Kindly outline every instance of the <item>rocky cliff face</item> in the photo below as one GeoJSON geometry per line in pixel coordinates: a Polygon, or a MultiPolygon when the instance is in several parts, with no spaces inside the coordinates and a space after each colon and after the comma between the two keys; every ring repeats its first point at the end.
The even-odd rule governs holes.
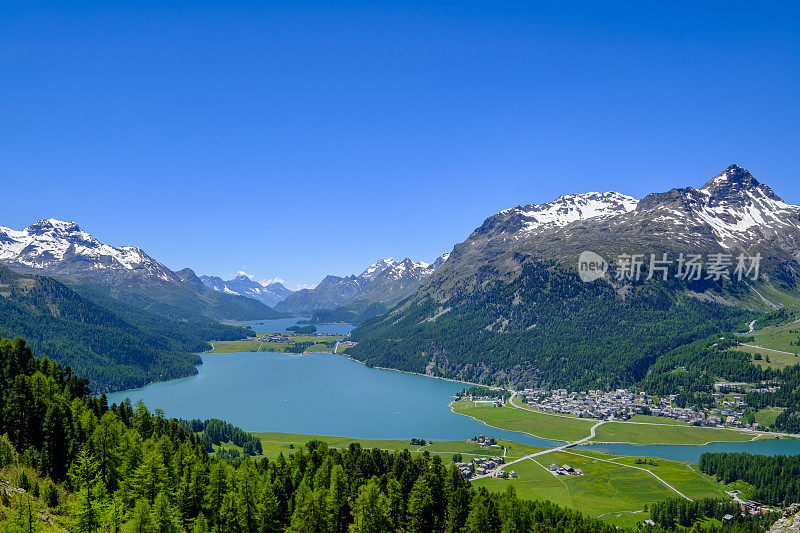
{"type": "Polygon", "coordinates": [[[800,533],[800,503],[795,503],[785,510],[782,518],[775,522],[769,530],[769,533],[800,533]]]}

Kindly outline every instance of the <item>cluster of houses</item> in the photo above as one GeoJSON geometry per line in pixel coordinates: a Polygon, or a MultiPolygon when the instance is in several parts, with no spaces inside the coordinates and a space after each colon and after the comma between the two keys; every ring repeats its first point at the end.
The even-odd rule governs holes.
{"type": "Polygon", "coordinates": [[[344,340],[339,343],[340,347],[347,348],[352,347],[358,344],[357,342],[348,340],[344,340]]]}
{"type": "Polygon", "coordinates": [[[494,446],[496,444],[494,438],[485,436],[486,435],[481,434],[476,440],[477,444],[482,447],[490,446],[494,446]]]}
{"type": "Polygon", "coordinates": [[[528,404],[535,408],[560,413],[583,417],[604,419],[611,416],[624,419],[641,412],[646,404],[647,398],[643,392],[635,394],[625,389],[620,389],[610,392],[595,390],[576,392],[569,392],[565,389],[558,389],[547,392],[538,390],[525,389],[520,393],[528,404]]]}
{"type": "Polygon", "coordinates": [[[251,341],[255,341],[263,343],[271,343],[292,344],[296,341],[290,336],[282,334],[269,334],[271,335],[260,336],[256,336],[248,337],[244,340],[251,341]]]}
{"type": "Polygon", "coordinates": [[[550,464],[548,470],[555,476],[561,476],[565,475],[576,476],[581,476],[584,474],[580,468],[576,469],[571,466],[567,464],[564,464],[559,467],[559,466],[555,464],[550,464]]]}
{"type": "Polygon", "coordinates": [[[760,514],[765,515],[774,511],[762,503],[752,500],[743,501],[739,498],[740,490],[726,491],[726,494],[730,495],[739,506],[741,512],[752,516],[760,514]]]}
{"type": "MultiPolygon", "coordinates": [[[[481,457],[473,458],[471,462],[466,462],[456,463],[456,465],[465,479],[469,479],[474,475],[484,475],[490,473],[504,463],[503,457],[496,456],[496,457],[487,458],[481,457]]],[[[506,473],[502,471],[493,473],[494,477],[518,477],[515,473],[511,476],[511,472],[506,473]]]]}
{"type": "MultiPolygon", "coordinates": [[[[559,389],[550,391],[526,389],[519,392],[526,404],[538,409],[587,418],[606,419],[612,417],[622,420],[626,420],[635,415],[641,413],[670,418],[699,426],[720,427],[748,427],[743,421],[744,411],[748,406],[741,396],[732,396],[717,392],[713,394],[715,406],[709,409],[702,409],[697,411],[690,407],[679,407],[673,404],[677,395],[668,395],[655,401],[643,392],[634,393],[625,388],[609,392],[594,390],[575,392],[559,389]]],[[[758,424],[752,424],[753,429],[758,428],[758,424]]],[[[768,391],[775,388],[770,387],[763,390],[768,391]]]]}

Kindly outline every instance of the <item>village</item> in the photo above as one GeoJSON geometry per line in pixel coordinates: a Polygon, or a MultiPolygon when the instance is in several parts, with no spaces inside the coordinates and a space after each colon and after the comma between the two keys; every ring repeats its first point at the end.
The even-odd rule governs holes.
{"type": "MultiPolygon", "coordinates": [[[[525,389],[518,393],[519,397],[531,407],[545,411],[585,418],[627,420],[638,414],[644,414],[669,418],[698,426],[719,427],[731,427],[759,429],[758,423],[745,424],[744,411],[748,407],[742,396],[716,392],[712,396],[715,402],[714,407],[696,410],[691,407],[679,407],[674,403],[678,395],[670,395],[660,398],[649,397],[643,392],[633,392],[627,389],[618,389],[608,392],[593,390],[577,392],[569,392],[565,389],[547,391],[543,390],[525,389]]],[[[775,387],[760,389],[750,389],[750,392],[773,391],[775,387]]]]}

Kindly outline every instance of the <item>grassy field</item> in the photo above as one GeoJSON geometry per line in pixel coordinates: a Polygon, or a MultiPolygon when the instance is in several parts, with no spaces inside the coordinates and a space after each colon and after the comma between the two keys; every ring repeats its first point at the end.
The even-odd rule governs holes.
{"type": "Polygon", "coordinates": [[[670,418],[648,415],[637,414],[630,419],[631,422],[646,423],[668,424],[671,425],[684,425],[682,426],[690,425],[689,423],[670,418]]]}
{"type": "Polygon", "coordinates": [[[506,480],[489,478],[474,482],[476,486],[484,486],[493,491],[503,491],[510,485],[514,487],[520,497],[534,499],[547,499],[564,506],[577,509],[615,524],[631,526],[649,517],[641,512],[644,505],[678,495],[648,472],[633,467],[648,469],[690,498],[715,497],[724,497],[723,486],[710,477],[698,472],[694,465],[655,458],[657,465],[636,465],[634,457],[617,457],[597,452],[573,452],[565,451],[546,454],[535,458],[538,463],[531,460],[521,462],[507,468],[517,471],[519,478],[506,480]],[[554,476],[545,469],[551,462],[560,465],[565,463],[584,471],[584,476],[554,476]]]}
{"type": "Polygon", "coordinates": [[[481,447],[476,444],[463,441],[450,441],[434,442],[424,446],[411,446],[408,440],[357,439],[353,438],[283,433],[253,433],[261,440],[264,457],[275,458],[281,453],[290,454],[312,439],[317,439],[326,443],[332,448],[346,448],[350,443],[355,442],[368,449],[376,448],[394,451],[408,450],[412,453],[420,453],[427,451],[432,454],[440,455],[446,462],[450,462],[454,453],[461,453],[466,462],[473,457],[489,457],[503,454],[502,446],[506,446],[506,452],[509,459],[518,458],[541,449],[518,443],[506,441],[497,441],[500,446],[490,447],[481,447]]]}
{"type": "MultiPolygon", "coordinates": [[[[264,352],[287,353],[287,348],[291,345],[283,343],[268,343],[257,341],[238,340],[236,341],[218,341],[212,342],[212,349],[207,353],[226,353],[249,352],[264,352]]],[[[315,344],[307,348],[305,353],[322,352],[331,352],[333,348],[324,343],[341,338],[341,336],[318,336],[298,335],[291,337],[297,342],[314,342],[315,344]]],[[[258,336],[263,336],[266,334],[258,334],[258,336]]]]}
{"type": "MultiPolygon", "coordinates": [[[[635,457],[623,457],[581,449],[549,453],[506,467],[518,473],[517,479],[502,479],[486,478],[472,482],[477,486],[483,486],[490,490],[500,492],[513,485],[519,497],[530,499],[545,499],[566,507],[577,509],[619,526],[632,526],[648,517],[642,510],[644,505],[675,496],[675,492],[641,468],[648,469],[690,498],[725,497],[722,484],[699,472],[696,465],[655,458],[656,465],[635,465],[635,457]],[[546,469],[550,463],[562,464],[566,463],[583,470],[584,476],[554,476],[546,469]]],[[[413,454],[427,452],[440,455],[446,464],[450,464],[454,453],[460,453],[465,461],[478,457],[485,457],[504,454],[501,447],[482,448],[473,443],[461,441],[446,441],[430,443],[426,446],[411,446],[407,440],[382,440],[281,433],[255,433],[261,440],[264,456],[274,459],[280,453],[291,454],[313,439],[318,439],[335,448],[345,448],[355,441],[364,448],[378,448],[393,451],[409,450],[413,454]]],[[[516,459],[541,450],[532,446],[506,441],[497,441],[507,449],[506,461],[516,459]]]]}
{"type": "MultiPolygon", "coordinates": [[[[780,353],[766,349],[750,346],[736,346],[734,350],[742,351],[751,354],[751,362],[763,368],[769,367],[775,369],[782,369],[792,365],[800,364],[800,357],[788,354],[780,353]],[[756,354],[760,354],[762,359],[758,360],[753,357],[756,354]]],[[[793,348],[797,351],[797,346],[793,348]]]]}
{"type": "Polygon", "coordinates": [[[754,434],[731,430],[675,425],[661,425],[633,424],[625,422],[609,422],[597,428],[594,441],[603,442],[624,442],[642,444],[703,444],[716,441],[748,441],[753,439],[754,434]]]}
{"type": "Polygon", "coordinates": [[[755,413],[755,419],[758,424],[763,427],[767,427],[773,424],[778,415],[782,413],[784,409],[780,407],[769,407],[760,410],[755,413]]]}
{"type": "Polygon", "coordinates": [[[590,428],[597,422],[592,420],[557,416],[537,411],[516,408],[508,406],[500,407],[495,407],[488,404],[478,404],[465,400],[459,400],[452,404],[453,411],[459,414],[474,417],[496,428],[525,432],[543,438],[558,440],[574,441],[589,436],[590,428]]]}

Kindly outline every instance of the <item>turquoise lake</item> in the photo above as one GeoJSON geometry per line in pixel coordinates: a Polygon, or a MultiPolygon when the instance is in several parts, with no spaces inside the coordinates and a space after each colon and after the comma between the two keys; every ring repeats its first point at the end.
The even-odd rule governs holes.
{"type": "Polygon", "coordinates": [[[556,446],[555,442],[520,433],[494,429],[473,419],[452,413],[448,407],[455,394],[466,385],[428,377],[366,367],[343,356],[325,353],[303,355],[244,352],[231,354],[202,354],[203,361],[196,376],[152,384],[147,387],[108,394],[109,403],[119,403],[127,397],[135,403],[140,399],[151,409],[162,408],[168,416],[187,419],[220,418],[249,431],[265,431],[389,439],[463,440],[483,434],[538,446],[556,446]]]}
{"type": "MultiPolygon", "coordinates": [[[[495,429],[471,418],[451,413],[449,404],[455,394],[466,385],[428,377],[366,367],[344,356],[331,354],[315,354],[303,355],[245,352],[232,354],[202,354],[203,361],[196,376],[152,384],[144,388],[108,394],[109,403],[118,403],[129,397],[134,403],[141,399],[151,409],[162,408],[168,416],[187,419],[220,418],[251,432],[264,431],[384,439],[464,440],[480,434],[543,447],[553,447],[559,443],[526,434],[495,429]]],[[[739,443],[728,442],[699,446],[607,444],[589,445],[590,449],[621,455],[637,455],[696,462],[703,452],[723,451],[768,454],[800,454],[800,440],[769,440],[739,443]]]]}

